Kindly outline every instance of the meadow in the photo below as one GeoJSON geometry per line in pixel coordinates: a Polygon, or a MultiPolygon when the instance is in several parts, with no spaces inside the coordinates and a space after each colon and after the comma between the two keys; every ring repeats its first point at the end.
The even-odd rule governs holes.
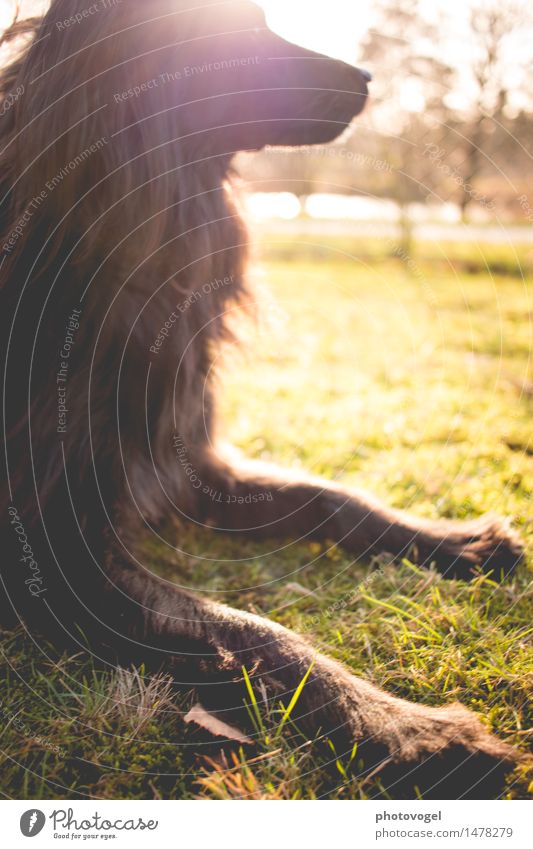
{"type": "MultiPolygon", "coordinates": [[[[182,527],[178,552],[146,542],[144,559],[157,573],[225,602],[270,617],[306,635],[316,646],[346,663],[354,672],[401,696],[437,706],[457,700],[478,712],[497,734],[525,750],[531,745],[533,490],[533,280],[531,248],[486,248],[473,245],[419,245],[408,253],[383,242],[361,244],[348,238],[294,240],[264,233],[252,274],[260,293],[262,319],[241,329],[248,346],[227,351],[218,366],[224,437],[248,455],[366,488],[393,504],[422,516],[468,518],[490,511],[510,517],[527,542],[528,561],[504,584],[481,572],[470,582],[448,581],[407,561],[395,565],[385,555],[368,564],[356,562],[330,542],[246,541],[182,527]]],[[[2,634],[0,725],[1,793],[7,798],[357,799],[384,796],[378,777],[358,777],[356,752],[345,758],[325,744],[303,738],[277,705],[265,713],[248,693],[256,746],[224,745],[183,718],[196,699],[192,692],[172,693],[169,681],[144,677],[144,669],[110,672],[81,656],[59,656],[43,642],[31,643],[21,630],[2,634]]],[[[527,798],[531,777],[523,766],[509,777],[505,798],[527,798]]]]}

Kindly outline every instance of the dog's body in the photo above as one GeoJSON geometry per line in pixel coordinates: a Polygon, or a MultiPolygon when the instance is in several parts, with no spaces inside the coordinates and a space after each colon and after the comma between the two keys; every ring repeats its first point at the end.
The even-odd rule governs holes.
{"type": "Polygon", "coordinates": [[[179,683],[198,686],[201,700],[226,711],[236,704],[242,665],[261,676],[269,694],[292,693],[315,657],[313,672],[298,702],[299,722],[311,733],[319,729],[348,750],[358,741],[368,768],[385,761],[400,775],[417,766],[413,781],[438,796],[479,791],[478,781],[514,760],[514,752],[487,733],[474,715],[457,705],[436,709],[410,704],[379,691],[312,650],[302,639],[269,621],[203,600],[153,576],[137,558],[139,536],[173,516],[222,530],[266,537],[294,535],[333,539],[358,556],[385,550],[395,555],[416,552],[420,562],[464,577],[477,562],[507,573],[520,558],[520,542],[494,519],[466,524],[422,522],[330,483],[236,469],[219,459],[213,446],[215,412],[211,373],[218,345],[231,334],[229,316],[248,300],[245,284],[246,233],[229,183],[233,153],[273,145],[319,144],[335,139],[363,107],[367,92],[365,75],[356,69],[291,45],[266,30],[261,11],[251,4],[231,1],[193,10],[184,2],[130,0],[85,17],[79,0],[54,0],[45,19],[16,26],[9,35],[33,31],[33,41],[3,74],[2,92],[24,91],[2,120],[1,303],[6,488],[1,492],[3,622],[22,620],[31,634],[42,633],[80,648],[88,641],[96,657],[123,662],[146,660],[174,669],[179,683]],[[447,769],[460,769],[446,787],[447,769]],[[211,499],[214,490],[230,498],[211,499]]]}

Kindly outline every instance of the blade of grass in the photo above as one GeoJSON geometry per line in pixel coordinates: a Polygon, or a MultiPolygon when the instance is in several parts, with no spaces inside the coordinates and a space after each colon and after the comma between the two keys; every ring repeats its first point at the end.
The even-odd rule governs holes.
{"type": "Polygon", "coordinates": [[[257,723],[258,729],[260,731],[264,734],[266,730],[264,726],[255,694],[246,668],[242,665],[242,670],[246,687],[251,703],[254,716],[257,723]]]}
{"type": "Polygon", "coordinates": [[[285,710],[275,735],[275,739],[279,738],[282,732],[284,726],[291,715],[300,697],[304,687],[314,666],[315,662],[314,659],[310,665],[295,691],[286,710],[285,710]]]}
{"type": "Polygon", "coordinates": [[[361,594],[362,598],[374,605],[382,607],[395,613],[405,619],[415,622],[433,636],[439,643],[442,642],[442,637],[439,633],[418,617],[408,613],[392,604],[379,600],[365,594],[361,594]]]}

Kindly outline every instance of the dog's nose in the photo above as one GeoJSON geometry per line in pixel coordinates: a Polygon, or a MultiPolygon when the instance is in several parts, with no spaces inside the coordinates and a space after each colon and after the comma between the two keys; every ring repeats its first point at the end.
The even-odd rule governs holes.
{"type": "Polygon", "coordinates": [[[373,78],[372,73],[365,69],[360,69],[360,72],[365,80],[368,82],[372,81],[373,78]]]}

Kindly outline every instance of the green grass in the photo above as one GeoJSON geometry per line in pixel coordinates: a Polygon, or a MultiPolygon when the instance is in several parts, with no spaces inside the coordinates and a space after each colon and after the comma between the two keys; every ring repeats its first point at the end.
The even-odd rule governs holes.
{"type": "MultiPolygon", "coordinates": [[[[398,506],[428,517],[474,517],[488,510],[512,517],[533,554],[533,444],[530,437],[533,408],[533,287],[520,273],[532,261],[522,252],[521,267],[512,253],[497,249],[486,262],[466,262],[464,245],[430,251],[426,244],[414,258],[390,257],[390,246],[369,252],[345,239],[310,246],[276,238],[263,245],[263,266],[271,296],[264,296],[265,321],[252,333],[250,353],[230,352],[220,382],[225,434],[247,454],[365,487],[398,506]]],[[[470,582],[449,582],[406,563],[396,567],[383,558],[370,565],[355,563],[333,544],[256,544],[185,528],[175,556],[147,543],[146,559],[157,572],[233,605],[267,615],[307,635],[318,647],[348,664],[356,673],[402,696],[437,706],[457,699],[474,710],[501,736],[526,750],[531,741],[532,601],[528,566],[501,587],[485,576],[470,582]]],[[[182,720],[195,694],[173,695],[164,679],[151,683],[138,674],[97,670],[84,657],[56,658],[51,647],[33,648],[18,632],[4,635],[1,668],[1,790],[7,797],[32,798],[91,796],[101,798],[366,798],[380,793],[378,779],[363,782],[347,770],[357,751],[343,759],[330,749],[300,738],[292,724],[290,703],[261,714],[261,700],[247,697],[260,742],[253,751],[226,748],[182,720]]],[[[520,769],[509,778],[508,798],[525,798],[529,777],[520,769]]]]}

